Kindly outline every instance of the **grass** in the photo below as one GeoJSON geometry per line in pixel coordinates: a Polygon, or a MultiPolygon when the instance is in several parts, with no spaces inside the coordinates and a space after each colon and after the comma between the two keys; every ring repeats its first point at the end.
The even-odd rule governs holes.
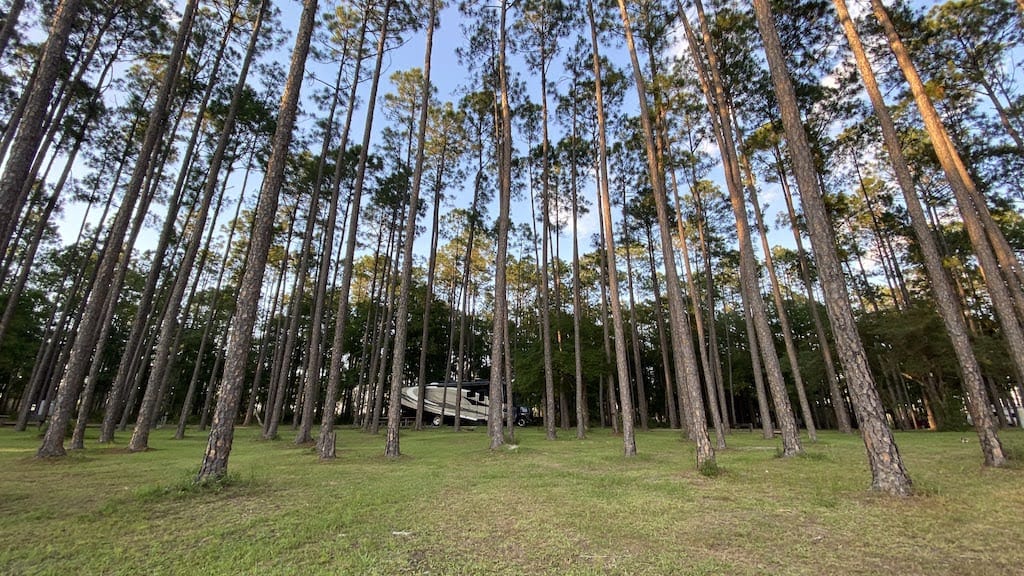
{"type": "MultiPolygon", "coordinates": [[[[129,454],[122,445],[99,446],[91,434],[86,449],[59,460],[36,460],[37,435],[0,428],[0,574],[461,574],[811,574],[1020,574],[1024,563],[1024,468],[1019,461],[1004,470],[983,469],[975,437],[957,433],[902,433],[896,437],[915,485],[915,497],[899,500],[868,492],[870,480],[860,438],[824,432],[802,458],[776,458],[777,443],[744,431],[728,436],[729,449],[718,453],[717,470],[696,471],[693,448],[668,429],[638,434],[638,457],[623,459],[621,440],[600,429],[581,442],[571,432],[546,442],[540,429],[517,430],[517,447],[490,454],[484,429],[456,434],[450,430],[402,431],[402,459],[383,459],[383,437],[339,429],[337,461],[320,463],[310,448],[257,440],[258,430],[238,429],[227,481],[197,489],[191,482],[205,447],[205,437],[194,431],[186,441],[172,440],[173,430],[155,430],[148,453],[129,454]]],[[[1002,440],[1013,454],[1024,454],[1024,431],[1003,431],[1002,440]]]]}

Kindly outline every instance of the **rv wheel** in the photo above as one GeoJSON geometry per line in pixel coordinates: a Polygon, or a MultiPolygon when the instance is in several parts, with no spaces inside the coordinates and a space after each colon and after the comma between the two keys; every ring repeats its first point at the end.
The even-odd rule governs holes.
{"type": "Polygon", "coordinates": [[[431,423],[434,427],[438,427],[441,426],[442,422],[441,416],[437,415],[435,415],[431,421],[431,423]]]}

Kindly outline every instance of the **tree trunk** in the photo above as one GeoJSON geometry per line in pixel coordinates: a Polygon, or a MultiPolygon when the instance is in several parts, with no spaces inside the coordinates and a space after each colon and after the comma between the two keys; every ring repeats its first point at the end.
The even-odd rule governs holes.
{"type": "MultiPolygon", "coordinates": [[[[504,443],[500,413],[500,402],[494,402],[500,395],[502,376],[510,373],[511,359],[505,351],[510,350],[508,316],[507,273],[508,236],[511,227],[512,155],[512,132],[511,119],[512,113],[509,101],[509,86],[506,54],[507,46],[507,21],[508,1],[501,0],[498,63],[498,72],[500,99],[499,162],[499,194],[498,233],[496,251],[494,295],[494,319],[492,325],[491,367],[489,376],[491,400],[488,413],[488,425],[491,451],[500,448],[504,443]]],[[[510,379],[506,384],[511,391],[512,383],[510,379]]],[[[512,406],[510,393],[509,412],[512,406]]]]}
{"type": "MultiPolygon", "coordinates": [[[[209,167],[199,206],[186,243],[186,248],[170,291],[161,323],[153,362],[129,447],[129,451],[143,451],[148,449],[148,437],[161,388],[174,359],[179,322],[178,317],[196,258],[201,247],[210,206],[217,188],[217,181],[233,128],[235,117],[262,20],[263,8],[261,8],[241,69],[239,82],[235,86],[227,116],[209,167]]],[[[189,142],[187,157],[191,157],[198,137],[203,115],[214,87],[212,82],[207,88],[199,105],[196,124],[189,142]]],[[[230,23],[226,28],[212,66],[212,73],[215,77],[221,64],[230,34],[233,27],[230,23]]],[[[168,212],[165,231],[174,231],[175,213],[168,212]]],[[[187,170],[183,169],[178,184],[183,188],[187,170]]],[[[236,3],[229,18],[233,21],[236,3]]]]}
{"type": "MultiPolygon", "coordinates": [[[[626,246],[625,250],[627,289],[629,306],[630,340],[632,348],[632,363],[637,397],[636,404],[639,414],[641,430],[645,431],[649,430],[649,423],[647,399],[642,363],[643,359],[639,338],[638,323],[636,316],[636,303],[634,285],[634,273],[632,265],[632,241],[628,226],[628,216],[623,212],[623,242],[626,246]]],[[[670,352],[666,350],[666,360],[670,352]]],[[[625,197],[622,201],[625,205],[625,197]]]]}
{"type": "MultiPolygon", "coordinates": [[[[350,105],[342,139],[338,149],[334,174],[336,181],[332,187],[331,200],[327,218],[324,222],[324,235],[313,298],[313,314],[311,319],[310,338],[306,356],[306,368],[303,375],[304,385],[302,421],[294,443],[301,445],[312,441],[311,433],[316,403],[321,387],[320,377],[322,325],[327,279],[329,273],[337,215],[338,199],[352,112],[355,106],[350,105]]],[[[304,285],[316,216],[319,212],[319,202],[328,152],[333,139],[334,123],[347,51],[343,49],[333,90],[312,193],[294,295],[293,302],[299,302],[304,291],[304,285]]],[[[349,102],[354,102],[354,92],[361,63],[361,52],[368,19],[365,13],[361,21],[356,67],[349,102]]],[[[287,336],[285,358],[291,358],[289,348],[293,348],[298,329],[299,314],[293,312],[287,336]]]]}
{"type": "MultiPolygon", "coordinates": [[[[348,105],[337,153],[327,216],[325,220],[321,252],[321,257],[314,296],[314,303],[306,375],[306,379],[315,379],[317,388],[321,385],[321,366],[323,359],[322,345],[325,310],[327,302],[327,284],[334,247],[340,197],[341,182],[346,164],[345,158],[355,106],[348,105]]],[[[362,68],[364,44],[369,18],[365,11],[360,23],[359,35],[355,48],[354,69],[347,102],[355,102],[358,85],[358,78],[362,68]]],[[[337,401],[324,405],[323,419],[335,418],[337,401]]],[[[328,439],[333,446],[335,439],[332,431],[328,439]]],[[[339,65],[339,82],[343,66],[339,65]]]]}
{"type": "MultiPolygon", "coordinates": [[[[690,302],[695,321],[700,360],[704,375],[705,389],[708,401],[708,407],[715,430],[717,449],[726,449],[725,433],[728,429],[727,420],[724,416],[725,405],[724,394],[719,376],[712,367],[708,353],[704,331],[704,319],[701,309],[700,296],[693,278],[689,257],[689,251],[682,223],[682,213],[677,181],[674,172],[672,174],[673,188],[677,209],[677,227],[683,255],[684,275],[690,297],[690,302]],[[716,398],[718,392],[722,392],[721,396],[716,398]]],[[[694,191],[695,200],[699,202],[699,196],[694,185],[694,191]]],[[[711,279],[710,265],[708,267],[707,273],[711,279]]],[[[703,211],[698,209],[699,213],[703,211]]]]}
{"type": "Polygon", "coordinates": [[[754,380],[763,436],[764,439],[774,439],[774,430],[768,397],[764,382],[763,369],[761,362],[762,355],[757,340],[756,331],[750,311],[744,307],[743,312],[751,359],[754,380]]]}
{"type": "MultiPolygon", "coordinates": [[[[203,359],[210,339],[214,337],[211,333],[218,308],[219,299],[212,301],[203,322],[203,330],[198,351],[179,417],[178,424],[174,438],[183,440],[188,417],[191,413],[203,359]]],[[[220,294],[223,287],[223,281],[231,251],[234,237],[244,201],[244,194],[247,187],[249,172],[247,168],[241,187],[234,215],[231,221],[237,224],[230,227],[221,258],[214,290],[214,294],[220,294]]],[[[259,362],[261,368],[266,348],[266,336],[264,334],[259,362]]],[[[276,302],[270,309],[276,309],[276,302]]],[[[254,383],[254,394],[256,386],[254,383]]]]}
{"type": "MultiPolygon", "coordinates": [[[[622,417],[622,431],[625,457],[635,456],[637,452],[633,421],[633,408],[630,396],[625,333],[621,307],[610,201],[607,153],[606,119],[604,109],[602,72],[597,32],[597,24],[594,13],[593,0],[587,0],[587,8],[590,32],[595,83],[595,95],[597,111],[598,137],[598,160],[599,185],[597,190],[599,211],[601,217],[607,275],[608,291],[612,315],[616,368],[619,387],[620,405],[622,417]]],[[[609,389],[609,400],[613,422],[616,417],[614,390],[609,389]]],[[[624,11],[624,7],[620,6],[620,10],[624,11]]]]}
{"type": "MultiPolygon", "coordinates": [[[[546,74],[548,57],[545,51],[546,43],[541,42],[540,68],[542,105],[542,131],[541,153],[542,165],[541,188],[542,245],[540,286],[541,302],[541,334],[543,343],[544,383],[544,423],[547,439],[552,441],[556,438],[554,366],[551,327],[551,308],[549,260],[551,256],[549,231],[550,223],[550,169],[548,127],[547,83],[546,74]]],[[[506,139],[512,136],[503,134],[506,139]]]]}
{"type": "MultiPolygon", "coordinates": [[[[91,294],[58,391],[58,395],[50,426],[37,453],[38,458],[64,456],[63,440],[64,432],[81,389],[98,334],[109,321],[105,321],[105,302],[107,294],[116,294],[120,285],[115,283],[115,269],[121,259],[121,248],[129,225],[130,209],[138,199],[144,182],[152,167],[149,161],[163,135],[170,108],[170,98],[179,76],[186,43],[189,36],[198,1],[190,0],[185,8],[175,44],[167,63],[165,76],[151,114],[139,157],[120,209],[111,226],[98,268],[96,285],[111,287],[102,294],[95,291],[91,294]]],[[[12,150],[5,179],[14,165],[14,151],[12,150]]],[[[0,196],[7,193],[5,181],[0,181],[0,196]]],[[[65,0],[64,5],[78,2],[65,0]]],[[[0,203],[7,206],[6,201],[0,203]]]]}
{"type": "Polygon", "coordinates": [[[696,438],[697,469],[712,472],[715,468],[715,453],[707,434],[707,425],[701,397],[699,376],[697,372],[697,361],[692,347],[691,330],[682,297],[682,292],[675,264],[674,250],[671,237],[663,167],[659,166],[653,130],[647,103],[647,96],[633,39],[632,29],[624,0],[618,0],[619,7],[626,36],[627,46],[633,67],[634,83],[636,87],[644,136],[648,171],[655,197],[666,277],[666,290],[669,296],[670,324],[672,328],[674,359],[677,376],[681,374],[687,385],[687,391],[693,422],[692,432],[696,438]]]}
{"type": "MultiPolygon", "coordinates": [[[[221,379],[221,372],[223,361],[225,356],[223,352],[218,352],[216,356],[210,377],[206,384],[203,404],[200,410],[198,427],[200,431],[205,431],[209,423],[210,413],[213,404],[213,400],[217,395],[221,379]]],[[[223,350],[223,346],[218,346],[218,350],[223,350]]]]}
{"type": "Polygon", "coordinates": [[[247,369],[253,328],[255,324],[259,298],[275,220],[288,150],[291,142],[309,45],[317,14],[317,0],[305,0],[291,60],[291,65],[282,98],[264,182],[261,191],[247,258],[241,280],[236,312],[232,319],[229,339],[225,353],[224,376],[206,452],[196,482],[202,482],[220,479],[226,475],[235,424],[247,369]]]}
{"type": "MultiPolygon", "coordinates": [[[[649,266],[651,271],[652,285],[654,300],[654,312],[659,345],[664,360],[670,352],[665,325],[663,301],[656,267],[653,232],[649,226],[646,233],[649,266]]],[[[670,426],[674,429],[679,427],[679,416],[677,409],[678,404],[673,393],[674,381],[670,362],[663,360],[662,365],[667,408],[670,416],[670,426]]],[[[687,258],[683,257],[684,263],[688,263],[687,258]]],[[[725,448],[720,443],[719,448],[725,448]]]]}
{"type": "MultiPolygon", "coordinates": [[[[607,366],[617,365],[618,356],[613,355],[609,324],[613,322],[609,309],[609,296],[608,292],[609,274],[609,258],[604,235],[604,228],[605,213],[600,201],[603,183],[598,181],[598,211],[600,243],[599,247],[601,259],[600,270],[601,310],[601,320],[605,358],[607,366]]],[[[601,404],[601,427],[606,426],[604,406],[607,402],[607,413],[614,434],[619,434],[618,412],[614,394],[615,382],[615,374],[613,369],[607,376],[607,395],[604,394],[604,386],[599,384],[601,404]]],[[[604,178],[600,174],[608,172],[606,163],[596,167],[599,174],[598,178],[604,178]]],[[[602,154],[598,163],[606,159],[602,154]]],[[[603,130],[603,120],[601,126],[603,130]]]]}
{"type": "Polygon", "coordinates": [[[320,459],[333,459],[336,455],[333,406],[337,403],[344,351],[344,340],[356,245],[356,234],[365,179],[375,106],[385,50],[389,21],[389,15],[394,0],[386,0],[384,4],[376,51],[375,67],[373,72],[362,141],[355,180],[352,192],[349,221],[346,236],[346,249],[341,284],[338,290],[340,295],[336,313],[332,349],[327,388],[325,392],[324,405],[333,409],[323,411],[319,436],[317,446],[320,459]]]}
{"type": "Polygon", "coordinates": [[[992,220],[984,199],[977,190],[937,113],[883,5],[873,0],[872,7],[887,36],[890,46],[911,89],[937,156],[956,199],[966,229],[982,270],[983,276],[1018,372],[1018,377],[1024,380],[1024,329],[1021,325],[1023,295],[1021,290],[1019,265],[998,227],[992,220]]]}
{"type": "MultiPolygon", "coordinates": [[[[579,241],[579,231],[578,227],[579,207],[578,188],[579,184],[578,163],[575,146],[578,142],[578,110],[574,98],[572,109],[572,148],[570,152],[570,178],[573,256],[572,266],[573,282],[572,290],[573,300],[573,334],[575,379],[574,383],[577,439],[585,439],[587,424],[587,398],[583,372],[581,322],[581,317],[584,313],[581,295],[579,241]]],[[[671,399],[671,392],[666,395],[671,399]]],[[[513,404],[509,403],[510,412],[513,404]]]]}
{"type": "MultiPolygon", "coordinates": [[[[471,312],[472,268],[471,264],[476,227],[475,220],[471,218],[468,240],[463,265],[461,296],[461,304],[459,318],[459,332],[458,351],[456,357],[456,379],[454,425],[455,431],[459,431],[461,427],[461,413],[463,394],[463,384],[466,379],[466,350],[468,339],[468,329],[471,312]]],[[[480,192],[479,180],[475,192],[475,199],[480,192]]]]}
{"type": "Polygon", "coordinates": [[[969,333],[957,295],[942,265],[942,259],[922,206],[914,188],[913,179],[903,154],[894,123],[888,111],[874,74],[844,0],[834,0],[835,6],[881,128],[887,151],[891,160],[923,256],[937,306],[956,354],[966,395],[967,406],[983,452],[986,466],[1000,466],[1005,464],[1006,458],[997,434],[997,427],[991,416],[988,399],[979,366],[971,345],[969,333]]]}
{"type": "MultiPolygon", "coordinates": [[[[102,19],[93,32],[92,25],[95,19],[99,19],[99,14],[87,24],[88,30],[82,30],[90,35],[88,43],[82,42],[71,61],[63,65],[69,70],[76,70],[73,77],[65,79],[52,97],[53,105],[40,128],[44,135],[39,142],[31,166],[22,186],[17,202],[18,210],[29,199],[37,181],[46,182],[45,172],[40,178],[40,170],[57,135],[65,125],[65,116],[77,93],[76,87],[86,84],[84,78],[99,50],[102,40],[109,29],[119,9],[120,3],[116,3],[111,7],[102,12],[102,19]]],[[[105,64],[94,85],[93,101],[106,89],[106,80],[117,58],[125,38],[123,33],[115,42],[109,55],[104,55],[105,64]]],[[[20,120],[12,115],[6,128],[5,141],[0,149],[0,157],[6,152],[9,142],[7,138],[20,128],[20,120]]],[[[10,235],[2,235],[0,239],[0,256],[8,253],[10,235]]],[[[27,100],[31,99],[32,83],[30,82],[20,100],[27,100]]],[[[0,278],[6,278],[10,259],[4,259],[3,269],[0,278]]],[[[11,235],[19,228],[16,222],[11,225],[11,235]]],[[[89,105],[90,112],[95,109],[95,105],[89,105]]],[[[51,164],[56,155],[50,155],[51,164]]]]}
{"type": "Polygon", "coordinates": [[[443,136],[445,141],[433,185],[433,195],[431,235],[425,293],[424,309],[421,319],[422,327],[420,340],[421,344],[418,375],[416,380],[418,389],[415,422],[415,430],[422,430],[423,426],[424,403],[425,389],[427,382],[426,368],[428,351],[428,342],[430,331],[430,323],[435,286],[439,237],[440,207],[442,198],[443,182],[447,159],[447,137],[443,136]]]}
{"type": "MultiPolygon", "coordinates": [[[[73,135],[74,141],[69,152],[63,173],[55,185],[47,203],[38,216],[19,274],[9,294],[0,327],[0,343],[4,339],[29,271],[32,267],[42,232],[63,190],[72,167],[83,142],[85,132],[92,125],[101,91],[106,87],[108,77],[124,39],[122,36],[118,41],[94,85],[94,92],[78,133],[73,135]]],[[[20,194],[27,195],[37,185],[37,165],[42,161],[58,130],[62,126],[61,122],[72,99],[70,95],[65,94],[61,99],[39,151],[20,194]]],[[[112,16],[108,13],[107,20],[92,42],[89,53],[80,65],[72,84],[82,83],[84,75],[98,48],[102,34],[109,26],[112,16]]],[[[8,26],[13,27],[23,4],[23,0],[13,0],[1,36],[9,32],[8,26]]],[[[0,259],[3,263],[0,279],[6,279],[13,255],[6,257],[8,244],[5,237],[0,243],[0,259]]],[[[2,54],[4,41],[0,37],[0,54],[2,54]]],[[[58,155],[52,155],[50,159],[51,166],[58,155]]],[[[45,174],[38,180],[45,182],[45,174]]],[[[67,138],[70,134],[63,134],[62,139],[67,138]]]]}
{"type": "Polygon", "coordinates": [[[66,183],[73,165],[83,142],[81,133],[75,140],[62,173],[46,202],[36,217],[36,223],[28,240],[24,255],[18,271],[18,275],[8,289],[6,305],[0,320],[0,343],[3,342],[17,309],[17,304],[21,294],[25,287],[37,252],[51,215],[56,207],[62,190],[66,183]]]}
{"type": "MultiPolygon", "coordinates": [[[[42,49],[37,74],[26,97],[25,110],[19,123],[18,134],[9,151],[3,173],[0,177],[0,243],[6,244],[15,226],[21,207],[20,194],[44,134],[42,128],[55,85],[64,63],[64,53],[71,32],[77,19],[81,4],[81,0],[61,0],[54,10],[48,38],[42,49]]],[[[49,446],[40,456],[63,455],[63,447],[49,446]]]]}
{"type": "Polygon", "coordinates": [[[0,57],[3,56],[17,26],[20,16],[25,4],[25,0],[12,0],[5,16],[3,27],[0,30],[0,57]]]}
{"type": "MultiPolygon", "coordinates": [[[[754,210],[756,225],[758,229],[765,259],[765,267],[768,271],[773,296],[788,358],[802,414],[809,438],[813,443],[817,440],[815,424],[805,389],[801,370],[799,366],[797,351],[787,313],[767,236],[767,231],[761,207],[758,198],[755,185],[751,184],[748,188],[751,203],[754,210]]],[[[748,177],[752,177],[748,166],[748,177]]]]}
{"type": "Polygon", "coordinates": [[[807,140],[771,11],[767,0],[753,0],[759,28],[766,47],[766,52],[788,142],[806,219],[819,271],[831,322],[866,448],[872,475],[872,488],[897,496],[908,496],[911,491],[911,482],[888,426],[863,346],[859,339],[853,314],[834,242],[834,236],[819,187],[810,147],[807,140]]]}
{"type": "MultiPolygon", "coordinates": [[[[393,329],[395,314],[396,295],[397,288],[396,284],[398,272],[394,268],[395,258],[389,247],[388,258],[389,262],[386,273],[386,280],[382,289],[382,296],[384,300],[384,312],[381,318],[380,329],[382,344],[375,348],[369,376],[375,383],[373,389],[373,407],[369,421],[369,433],[374,434],[379,433],[380,420],[384,410],[385,388],[388,383],[388,377],[389,373],[385,365],[386,360],[392,355],[391,348],[393,340],[393,329]]],[[[401,242],[395,244],[396,251],[401,242]]]]}
{"type": "MultiPolygon", "coordinates": [[[[701,2],[695,3],[704,39],[704,48],[708,62],[708,68],[701,81],[709,111],[713,115],[714,132],[722,154],[730,200],[736,223],[737,241],[740,254],[740,274],[741,296],[744,307],[750,314],[768,381],[782,438],[784,456],[795,456],[803,452],[798,430],[775,350],[772,331],[768,323],[766,311],[758,283],[757,264],[754,254],[744,198],[740,167],[732,132],[732,115],[718,68],[718,62],[701,2]]],[[[695,51],[694,56],[695,61],[703,61],[695,51]]],[[[691,47],[696,48],[696,41],[691,41],[691,47]]]]}
{"type": "Polygon", "coordinates": [[[807,254],[804,248],[797,217],[783,162],[781,150],[776,146],[774,152],[780,182],[786,204],[798,255],[800,274],[822,356],[829,388],[829,392],[839,431],[845,434],[853,433],[849,413],[832,357],[831,347],[814,293],[807,254]]]}
{"type": "MultiPolygon", "coordinates": [[[[288,270],[289,258],[285,256],[281,260],[269,315],[268,320],[276,315],[278,320],[273,329],[274,355],[272,359],[267,401],[268,412],[262,433],[263,440],[273,440],[278,438],[278,432],[280,423],[283,418],[284,401],[288,390],[288,380],[286,376],[283,380],[280,373],[288,368],[284,356],[284,339],[286,316],[284,312],[284,284],[288,270]]],[[[290,253],[296,211],[294,211],[288,227],[288,237],[284,243],[285,249],[285,255],[290,253]]]]}

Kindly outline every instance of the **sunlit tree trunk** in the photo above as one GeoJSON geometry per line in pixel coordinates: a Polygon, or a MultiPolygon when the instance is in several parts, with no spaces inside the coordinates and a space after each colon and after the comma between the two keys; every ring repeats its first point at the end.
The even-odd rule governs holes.
{"type": "Polygon", "coordinates": [[[965,399],[984,455],[986,466],[1002,466],[1006,460],[989,407],[989,402],[979,366],[971,345],[969,333],[957,295],[942,265],[941,255],[914,187],[913,180],[901,148],[897,132],[856,29],[843,0],[834,0],[834,4],[881,128],[884,141],[897,178],[926,267],[937,306],[953,346],[960,367],[961,379],[967,394],[965,399]]]}
{"type": "Polygon", "coordinates": [[[804,247],[797,216],[784,166],[781,150],[776,145],[773,149],[780,182],[795,242],[799,264],[799,270],[824,364],[831,402],[836,418],[839,431],[849,435],[853,430],[846,402],[835,367],[832,355],[830,343],[814,292],[807,253],[804,247]]]}
{"type": "MultiPolygon", "coordinates": [[[[198,351],[182,406],[174,438],[179,440],[184,438],[187,420],[191,412],[198,383],[202,363],[206,350],[214,336],[212,332],[215,317],[218,311],[219,298],[210,303],[209,308],[203,322],[203,330],[198,351]]],[[[234,237],[241,212],[248,180],[249,170],[247,169],[240,188],[241,192],[238,197],[235,211],[225,244],[218,271],[214,291],[218,296],[221,292],[234,237]]],[[[264,334],[261,346],[261,363],[265,354],[267,334],[264,334]]],[[[276,292],[273,304],[270,310],[276,310],[276,292]]]]}
{"type": "MultiPolygon", "coordinates": [[[[673,171],[672,175],[673,193],[675,200],[677,216],[676,220],[682,257],[685,281],[689,292],[691,308],[695,321],[700,360],[704,375],[705,389],[708,401],[708,407],[715,430],[717,449],[726,449],[725,433],[728,429],[727,420],[725,416],[725,398],[719,375],[711,365],[704,330],[704,316],[701,309],[700,293],[693,278],[689,257],[689,250],[682,219],[682,212],[677,180],[673,171]]],[[[700,203],[700,199],[696,184],[693,191],[695,201],[700,203]]],[[[702,210],[698,208],[698,218],[702,218],[702,210]]],[[[707,272],[710,281],[711,274],[710,265],[707,272]]]]}
{"type": "MultiPolygon", "coordinates": [[[[543,133],[541,147],[542,168],[541,183],[541,241],[542,249],[540,266],[541,270],[540,283],[541,329],[544,369],[544,424],[547,439],[552,440],[556,438],[556,418],[553,350],[552,343],[550,282],[552,277],[549,264],[551,253],[549,229],[551,225],[550,205],[552,201],[552,193],[550,179],[550,164],[549,153],[546,66],[542,63],[541,70],[542,114],[543,133]]],[[[545,51],[545,43],[541,42],[541,51],[545,51]]],[[[542,54],[541,61],[545,64],[547,60],[542,54]]],[[[510,137],[503,134],[504,139],[510,137]]]]}
{"type": "Polygon", "coordinates": [[[763,369],[761,362],[761,353],[757,342],[756,331],[749,310],[742,308],[745,325],[745,330],[747,338],[757,399],[763,438],[771,440],[774,436],[774,430],[766,386],[764,382],[763,369]]]}
{"type": "MultiPolygon", "coordinates": [[[[598,181],[598,210],[601,262],[600,266],[601,312],[603,343],[606,362],[609,366],[617,365],[617,358],[612,349],[609,325],[613,322],[609,309],[608,278],[609,273],[608,266],[609,259],[605,248],[606,244],[604,237],[604,211],[600,204],[601,185],[598,181]]],[[[601,384],[601,424],[603,428],[606,424],[605,419],[606,411],[610,420],[613,433],[618,435],[619,431],[618,408],[615,399],[615,373],[613,369],[606,377],[607,394],[603,393],[605,389],[601,384]],[[607,403],[607,410],[602,406],[607,403]]],[[[597,166],[598,171],[607,171],[607,166],[597,166]]]]}
{"type": "MultiPolygon", "coordinates": [[[[323,225],[323,240],[312,299],[313,305],[309,343],[306,350],[305,363],[302,380],[303,388],[303,401],[301,421],[294,443],[299,446],[313,441],[311,434],[317,401],[321,387],[320,373],[322,324],[327,277],[329,273],[333,244],[335,220],[337,216],[337,190],[341,183],[335,183],[332,193],[328,216],[323,225]]],[[[319,214],[319,199],[322,193],[324,175],[328,155],[333,139],[336,115],[347,52],[343,51],[331,96],[329,109],[313,184],[310,203],[293,297],[293,302],[300,302],[305,291],[304,286],[307,273],[316,219],[319,214]]],[[[298,335],[300,312],[297,308],[292,314],[286,340],[285,359],[290,358],[298,335]]],[[[343,169],[349,124],[345,123],[343,139],[339,144],[334,175],[339,179],[343,169]]],[[[364,14],[359,42],[359,52],[362,45],[367,19],[364,14]]],[[[355,107],[354,100],[349,100],[349,117],[355,107]]],[[[358,82],[354,76],[352,83],[354,89],[358,82]]]]}
{"type": "MultiPolygon", "coordinates": [[[[127,372],[124,379],[118,378],[122,385],[128,387],[129,398],[122,404],[108,405],[116,410],[117,431],[125,430],[129,416],[134,414],[139,387],[146,376],[152,349],[167,308],[166,301],[158,294],[154,294],[147,313],[147,326],[143,327],[147,332],[151,326],[153,330],[141,341],[133,343],[137,355],[133,358],[127,358],[127,372]]],[[[124,257],[116,268],[114,282],[103,287],[113,293],[119,292],[111,288],[122,286],[131,262],[129,257],[148,215],[148,208],[161,186],[161,176],[174,150],[174,142],[180,123],[185,117],[185,111],[183,106],[175,116],[174,124],[167,132],[158,160],[152,160],[146,179],[145,189],[138,204],[124,248],[124,257]]],[[[116,307],[111,307],[100,323],[103,328],[97,338],[93,355],[95,359],[102,358],[107,345],[116,307]]],[[[175,186],[174,196],[183,196],[185,177],[180,174],[175,186]]],[[[99,374],[100,365],[94,360],[85,383],[99,374]]],[[[179,243],[170,253],[164,255],[170,264],[178,260],[179,243]]],[[[168,283],[171,275],[165,270],[158,270],[164,273],[153,281],[168,283]]],[[[185,229],[194,211],[190,208],[180,222],[185,229]]],[[[194,159],[193,155],[182,159],[186,171],[194,159]]],[[[159,263],[150,265],[160,269],[164,268],[163,257],[159,263]]],[[[118,389],[123,395],[124,387],[118,389]]],[[[175,200],[173,204],[177,206],[179,202],[175,200]]],[[[174,223],[167,225],[173,229],[174,223]]]]}
{"type": "MultiPolygon", "coordinates": [[[[770,283],[786,351],[801,411],[809,437],[812,442],[817,440],[816,428],[804,385],[802,373],[798,361],[798,355],[789,320],[789,315],[786,310],[767,235],[767,230],[757,194],[755,185],[751,184],[747,188],[755,216],[756,225],[758,229],[765,260],[765,267],[769,274],[770,283]]],[[[752,177],[748,167],[748,177],[752,177]]]]}
{"type": "MultiPolygon", "coordinates": [[[[701,1],[695,2],[704,42],[703,50],[707,58],[707,67],[700,79],[722,156],[730,202],[736,222],[737,243],[740,255],[740,274],[741,296],[745,310],[749,311],[766,375],[782,438],[784,456],[795,456],[803,451],[799,436],[799,432],[788,396],[779,361],[775,353],[774,334],[770,327],[759,285],[757,264],[753,251],[739,162],[732,129],[732,114],[722,81],[717,57],[701,1]]],[[[703,62],[695,40],[690,40],[695,62],[703,62]]]]}
{"type": "Polygon", "coordinates": [[[834,237],[817,180],[815,166],[802,122],[768,0],[753,0],[758,26],[761,32],[797,181],[831,322],[867,453],[872,475],[872,488],[897,496],[910,495],[911,483],[892,435],[887,425],[884,412],[857,328],[834,242],[834,237]]]}
{"type": "Polygon", "coordinates": [[[886,34],[890,47],[911,90],[934,149],[955,197],[966,229],[983,274],[984,280],[1020,378],[1024,380],[1024,329],[1021,325],[1021,318],[1024,312],[1020,303],[1024,297],[1020,282],[1020,267],[1014,254],[1007,246],[1005,239],[989,213],[985,200],[977,190],[936,111],[914,66],[883,5],[876,0],[872,0],[872,7],[886,34]]]}

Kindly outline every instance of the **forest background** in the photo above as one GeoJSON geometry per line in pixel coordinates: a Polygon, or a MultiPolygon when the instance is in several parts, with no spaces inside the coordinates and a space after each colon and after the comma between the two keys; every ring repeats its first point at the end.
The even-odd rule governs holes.
{"type": "MultiPolygon", "coordinates": [[[[876,488],[906,492],[889,428],[977,428],[986,464],[1003,462],[996,430],[1019,422],[1024,345],[1021,279],[1020,92],[1020,2],[851,3],[889,107],[897,154],[880,111],[868,105],[836,11],[842,2],[731,3],[593,3],[530,2],[448,5],[434,34],[435,2],[301,3],[241,2],[13,2],[7,7],[0,47],[3,69],[4,318],[0,327],[0,409],[21,428],[50,420],[40,456],[62,455],[65,426],[73,428],[72,446],[83,447],[87,422],[101,420],[100,443],[135,420],[131,450],[145,450],[150,428],[167,422],[213,428],[204,471],[223,474],[234,423],[259,423],[270,439],[289,421],[300,444],[317,440],[321,458],[333,456],[335,420],[376,430],[387,416],[389,455],[398,455],[398,389],[431,381],[490,379],[492,395],[533,407],[551,439],[560,429],[613,426],[631,454],[632,426],[683,428],[698,443],[698,465],[714,462],[709,429],[719,450],[730,427],[780,428],[785,455],[800,453],[799,429],[859,427],[866,440],[876,488]],[[893,489],[876,462],[895,461],[893,489]],[[924,78],[916,86],[901,49],[924,78]],[[427,45],[438,56],[421,64],[427,45]]],[[[491,446],[502,443],[501,418],[491,415],[491,446]]]]}

